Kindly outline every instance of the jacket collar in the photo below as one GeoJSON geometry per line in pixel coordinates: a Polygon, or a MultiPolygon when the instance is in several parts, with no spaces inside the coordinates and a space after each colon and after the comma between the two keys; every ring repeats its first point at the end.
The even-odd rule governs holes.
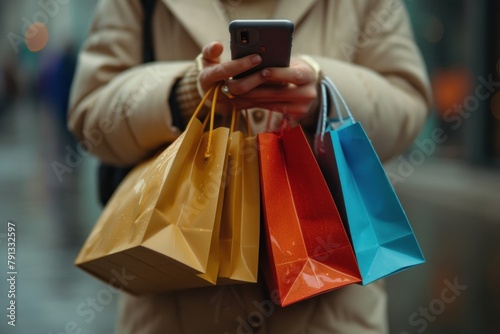
{"type": "MultiPolygon", "coordinates": [[[[228,28],[229,23],[224,10],[221,6],[218,0],[161,0],[178,19],[185,28],[191,35],[194,41],[201,47],[215,40],[226,41],[229,35],[228,28]]],[[[288,19],[297,24],[309,9],[317,0],[280,0],[277,6],[275,17],[282,19],[288,19]]]]}

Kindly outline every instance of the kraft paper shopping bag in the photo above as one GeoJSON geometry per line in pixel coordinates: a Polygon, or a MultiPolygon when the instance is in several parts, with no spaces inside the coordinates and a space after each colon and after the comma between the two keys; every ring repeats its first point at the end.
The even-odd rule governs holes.
{"type": "MultiPolygon", "coordinates": [[[[242,282],[257,282],[260,233],[260,195],[259,170],[256,137],[251,135],[249,125],[246,136],[242,131],[235,131],[235,127],[239,123],[236,110],[233,110],[228,158],[221,225],[219,240],[221,257],[217,284],[228,284],[242,282]]],[[[248,116],[246,120],[248,126],[248,116]]]]}
{"type": "Polygon", "coordinates": [[[216,284],[219,262],[219,233],[224,193],[223,181],[226,169],[229,129],[224,127],[213,128],[218,86],[207,93],[181,136],[157,156],[140,164],[129,173],[107,204],[76,259],[76,265],[104,281],[109,282],[113,279],[113,272],[122,271],[132,278],[123,289],[134,294],[152,293],[212,285],[216,284]],[[210,117],[210,129],[205,133],[205,125],[196,116],[212,91],[214,92],[210,117]]]}

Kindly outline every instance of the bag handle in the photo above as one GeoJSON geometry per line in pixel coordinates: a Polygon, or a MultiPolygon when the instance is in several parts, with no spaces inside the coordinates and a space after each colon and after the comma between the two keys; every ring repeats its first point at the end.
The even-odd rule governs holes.
{"type": "Polygon", "coordinates": [[[215,113],[215,108],[217,103],[218,93],[222,85],[222,81],[213,86],[207,91],[198,105],[189,122],[188,128],[194,118],[196,118],[205,104],[209,96],[213,94],[213,99],[212,97],[210,113],[202,124],[205,128],[207,119],[209,119],[209,126],[207,147],[205,153],[205,159],[209,159],[211,154],[210,152],[213,134],[214,127],[215,113]]]}
{"type": "Polygon", "coordinates": [[[230,133],[236,132],[235,131],[236,125],[239,124],[240,116],[240,112],[239,114],[235,106],[233,104],[231,114],[230,133]]]}
{"type": "Polygon", "coordinates": [[[326,123],[328,123],[329,106],[328,102],[332,102],[335,111],[336,111],[339,122],[344,123],[345,121],[341,111],[344,111],[347,115],[347,117],[351,122],[355,122],[353,116],[345,100],[341,94],[337,87],[329,77],[324,77],[321,81],[322,95],[322,99],[320,104],[321,122],[323,123],[322,128],[326,130],[326,123]]]}
{"type": "Polygon", "coordinates": [[[337,115],[338,123],[342,124],[348,121],[347,119],[351,122],[355,122],[353,116],[345,100],[336,86],[330,78],[325,76],[321,81],[321,92],[320,109],[314,145],[316,152],[323,151],[322,147],[324,136],[328,128],[331,128],[331,123],[328,119],[330,105],[333,104],[333,108],[337,115]],[[343,116],[343,110],[348,115],[346,120],[343,116]]]}
{"type": "Polygon", "coordinates": [[[252,137],[253,135],[253,131],[251,127],[250,119],[249,118],[248,109],[244,109],[245,114],[245,118],[247,127],[247,135],[248,137],[252,137]]]}
{"type": "MultiPolygon", "coordinates": [[[[231,114],[230,133],[236,132],[236,128],[239,123],[240,123],[241,115],[240,110],[237,109],[235,105],[233,105],[231,114]]],[[[246,137],[252,137],[253,133],[251,127],[250,121],[248,115],[248,110],[246,109],[242,109],[245,114],[244,118],[245,118],[246,127],[246,131],[247,131],[246,137]]]]}

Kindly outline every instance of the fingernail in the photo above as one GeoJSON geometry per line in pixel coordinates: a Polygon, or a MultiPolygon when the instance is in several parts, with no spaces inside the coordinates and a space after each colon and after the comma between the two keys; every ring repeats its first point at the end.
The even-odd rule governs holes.
{"type": "Polygon", "coordinates": [[[270,75],[270,71],[267,69],[265,69],[261,71],[262,76],[265,77],[269,77],[270,75]]]}
{"type": "Polygon", "coordinates": [[[259,64],[261,61],[261,57],[258,55],[253,55],[255,56],[251,57],[251,59],[250,59],[252,64],[259,64]]]}

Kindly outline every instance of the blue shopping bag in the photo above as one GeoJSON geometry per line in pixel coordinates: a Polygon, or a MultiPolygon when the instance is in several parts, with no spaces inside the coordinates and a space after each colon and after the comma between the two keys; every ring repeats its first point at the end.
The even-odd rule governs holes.
{"type": "Polygon", "coordinates": [[[322,97],[320,115],[315,142],[315,154],[332,193],[338,205],[340,213],[350,237],[358,263],[364,285],[414,266],[424,263],[425,259],[403,208],[373,147],[361,124],[355,121],[345,101],[332,81],[328,78],[324,78],[321,83],[322,97]],[[337,118],[328,118],[328,111],[331,107],[337,112],[337,118]],[[342,108],[347,117],[343,117],[342,108]]]}

